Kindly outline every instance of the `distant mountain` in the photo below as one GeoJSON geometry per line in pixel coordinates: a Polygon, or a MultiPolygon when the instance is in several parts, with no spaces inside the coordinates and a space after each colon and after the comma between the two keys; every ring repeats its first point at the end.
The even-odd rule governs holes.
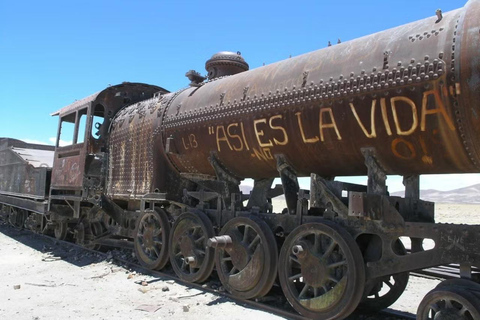
{"type": "MultiPolygon", "coordinates": [[[[446,191],[440,191],[432,189],[422,190],[420,192],[420,198],[424,200],[441,203],[469,203],[471,204],[476,203],[480,203],[480,184],[476,184],[471,186],[452,190],[446,191]]],[[[393,196],[404,196],[404,191],[390,193],[393,196]]]]}

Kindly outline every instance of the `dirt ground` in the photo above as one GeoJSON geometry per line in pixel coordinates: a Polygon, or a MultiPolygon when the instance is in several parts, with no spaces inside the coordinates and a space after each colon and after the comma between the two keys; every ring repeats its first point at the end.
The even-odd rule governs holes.
{"type": "MultiPolygon", "coordinates": [[[[27,231],[17,231],[0,223],[0,313],[3,319],[33,320],[48,319],[185,319],[217,319],[221,318],[234,319],[283,319],[268,313],[242,306],[220,296],[178,284],[172,280],[151,277],[114,264],[103,255],[69,247],[59,243],[52,239],[43,240],[27,231]]],[[[405,293],[391,308],[414,314],[423,296],[440,281],[411,277],[405,293]]],[[[437,208],[438,222],[480,224],[480,205],[439,204],[437,208]]],[[[381,319],[376,316],[367,319],[381,319]]]]}
{"type": "Polygon", "coordinates": [[[217,319],[221,318],[236,319],[283,319],[273,315],[239,305],[222,297],[178,284],[171,280],[161,279],[143,275],[113,264],[101,255],[67,247],[52,240],[44,244],[42,239],[26,231],[17,231],[5,225],[0,225],[0,314],[2,319],[28,320],[53,319],[141,319],[217,319]]]}

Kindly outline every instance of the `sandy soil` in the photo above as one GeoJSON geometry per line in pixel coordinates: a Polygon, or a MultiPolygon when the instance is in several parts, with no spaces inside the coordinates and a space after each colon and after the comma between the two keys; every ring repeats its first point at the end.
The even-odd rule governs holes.
{"type": "Polygon", "coordinates": [[[461,224],[480,225],[480,204],[448,204],[436,203],[435,206],[435,213],[436,221],[442,223],[452,223],[461,224]]]}
{"type": "Polygon", "coordinates": [[[0,226],[0,312],[2,319],[28,320],[53,319],[196,319],[217,319],[221,318],[236,319],[283,319],[268,313],[243,307],[222,297],[178,284],[171,280],[161,279],[131,272],[106,260],[103,256],[81,250],[72,249],[56,243],[52,240],[50,244],[38,246],[40,239],[25,231],[17,232],[6,226],[0,226]]]}

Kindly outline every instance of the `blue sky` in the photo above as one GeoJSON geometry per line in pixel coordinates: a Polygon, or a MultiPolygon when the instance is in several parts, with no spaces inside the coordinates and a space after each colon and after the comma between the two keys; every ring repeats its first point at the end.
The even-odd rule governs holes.
{"type": "MultiPolygon", "coordinates": [[[[435,18],[435,9],[446,11],[462,7],[466,0],[338,1],[166,1],[121,1],[26,1],[0,0],[0,136],[47,143],[56,135],[57,118],[48,115],[58,109],[104,88],[125,81],[155,84],[173,91],[188,85],[188,79],[183,76],[187,70],[194,69],[205,75],[204,64],[217,51],[240,51],[252,68],[325,47],[329,40],[336,44],[337,38],[345,41],[427,17],[435,18]]],[[[433,183],[440,190],[444,184],[448,188],[480,182],[478,176],[446,178],[448,183],[433,183]]]]}

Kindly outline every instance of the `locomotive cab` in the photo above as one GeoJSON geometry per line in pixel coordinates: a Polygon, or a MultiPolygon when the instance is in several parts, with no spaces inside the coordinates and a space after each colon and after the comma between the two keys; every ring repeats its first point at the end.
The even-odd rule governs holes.
{"type": "Polygon", "coordinates": [[[107,168],[107,155],[108,131],[111,120],[118,111],[128,105],[150,98],[157,92],[167,93],[168,91],[160,87],[136,83],[123,83],[108,88],[76,102],[55,112],[51,116],[59,116],[59,122],[56,143],[49,202],[49,206],[53,203],[65,205],[72,210],[65,210],[68,217],[80,218],[81,206],[81,201],[95,203],[103,192],[107,168]]]}

